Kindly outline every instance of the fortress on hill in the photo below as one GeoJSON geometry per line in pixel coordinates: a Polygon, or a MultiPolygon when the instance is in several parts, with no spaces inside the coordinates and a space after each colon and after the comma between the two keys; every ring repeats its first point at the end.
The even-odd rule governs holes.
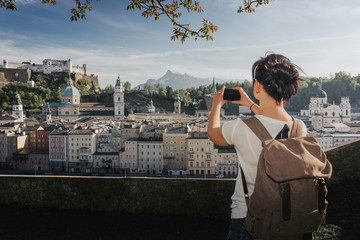
{"type": "Polygon", "coordinates": [[[2,66],[0,64],[0,88],[12,82],[31,83],[31,73],[33,72],[46,74],[59,73],[67,73],[71,75],[71,78],[77,81],[80,79],[84,79],[88,80],[94,84],[94,85],[99,86],[98,80],[97,76],[87,74],[87,65],[77,66],[79,65],[74,66],[71,59],[65,60],[59,60],[45,59],[42,64],[31,63],[31,61],[18,63],[10,62],[5,59],[2,66]]]}

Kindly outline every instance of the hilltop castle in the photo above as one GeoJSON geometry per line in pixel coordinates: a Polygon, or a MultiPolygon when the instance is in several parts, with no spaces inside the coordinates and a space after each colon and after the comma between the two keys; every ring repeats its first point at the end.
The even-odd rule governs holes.
{"type": "Polygon", "coordinates": [[[70,75],[76,82],[80,79],[84,79],[88,80],[98,87],[98,76],[88,75],[87,72],[87,67],[85,63],[81,66],[72,66],[72,59],[64,60],[57,60],[47,59],[43,60],[43,64],[39,64],[31,63],[31,61],[18,63],[10,62],[5,59],[2,66],[0,66],[0,87],[4,86],[11,82],[16,82],[31,83],[31,72],[47,74],[58,73],[66,73],[70,75]]]}
{"type": "Polygon", "coordinates": [[[84,66],[74,66],[72,65],[72,61],[71,59],[65,60],[57,60],[47,59],[43,60],[43,64],[39,64],[31,63],[31,61],[27,62],[17,63],[10,62],[9,63],[7,59],[3,60],[3,68],[8,69],[28,69],[35,72],[40,72],[45,74],[49,74],[58,72],[75,73],[79,73],[83,75],[87,75],[86,63],[82,65],[84,66]]]}

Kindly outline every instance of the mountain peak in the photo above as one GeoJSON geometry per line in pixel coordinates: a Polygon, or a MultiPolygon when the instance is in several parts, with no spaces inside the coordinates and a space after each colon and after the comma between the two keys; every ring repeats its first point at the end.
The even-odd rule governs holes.
{"type": "MultiPolygon", "coordinates": [[[[139,86],[141,87],[146,84],[149,85],[154,85],[159,84],[163,86],[164,87],[169,86],[175,90],[180,89],[185,89],[193,87],[197,88],[201,85],[205,85],[206,86],[212,84],[213,80],[213,78],[198,78],[185,73],[185,74],[178,73],[170,70],[167,70],[165,74],[163,76],[156,80],[152,79],[149,79],[146,83],[139,86]]],[[[217,83],[221,83],[226,81],[230,81],[231,80],[218,79],[217,77],[216,81],[217,83]]],[[[233,80],[236,81],[243,81],[241,80],[233,80]]]]}

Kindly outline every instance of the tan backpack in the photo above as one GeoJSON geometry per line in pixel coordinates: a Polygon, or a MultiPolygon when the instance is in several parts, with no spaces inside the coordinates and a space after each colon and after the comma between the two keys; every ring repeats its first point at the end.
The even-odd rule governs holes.
{"type": "Polygon", "coordinates": [[[312,239],[312,232],[318,229],[320,225],[325,222],[327,203],[326,199],[327,189],[325,184],[325,180],[330,178],[332,171],[332,167],[326,156],[319,145],[313,137],[302,137],[301,123],[293,118],[293,127],[289,138],[281,139],[273,139],[261,122],[255,117],[243,120],[248,126],[262,142],[263,149],[259,159],[253,195],[249,196],[244,174],[241,168],[243,184],[248,210],[244,226],[253,239],[282,239],[286,240],[307,239],[312,239]]]}

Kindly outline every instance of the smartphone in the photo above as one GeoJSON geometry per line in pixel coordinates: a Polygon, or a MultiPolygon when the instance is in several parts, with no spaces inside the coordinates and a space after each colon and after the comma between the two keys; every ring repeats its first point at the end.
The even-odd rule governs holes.
{"type": "Polygon", "coordinates": [[[225,88],[223,98],[224,100],[235,101],[240,100],[241,98],[240,92],[237,90],[225,88]]]}

